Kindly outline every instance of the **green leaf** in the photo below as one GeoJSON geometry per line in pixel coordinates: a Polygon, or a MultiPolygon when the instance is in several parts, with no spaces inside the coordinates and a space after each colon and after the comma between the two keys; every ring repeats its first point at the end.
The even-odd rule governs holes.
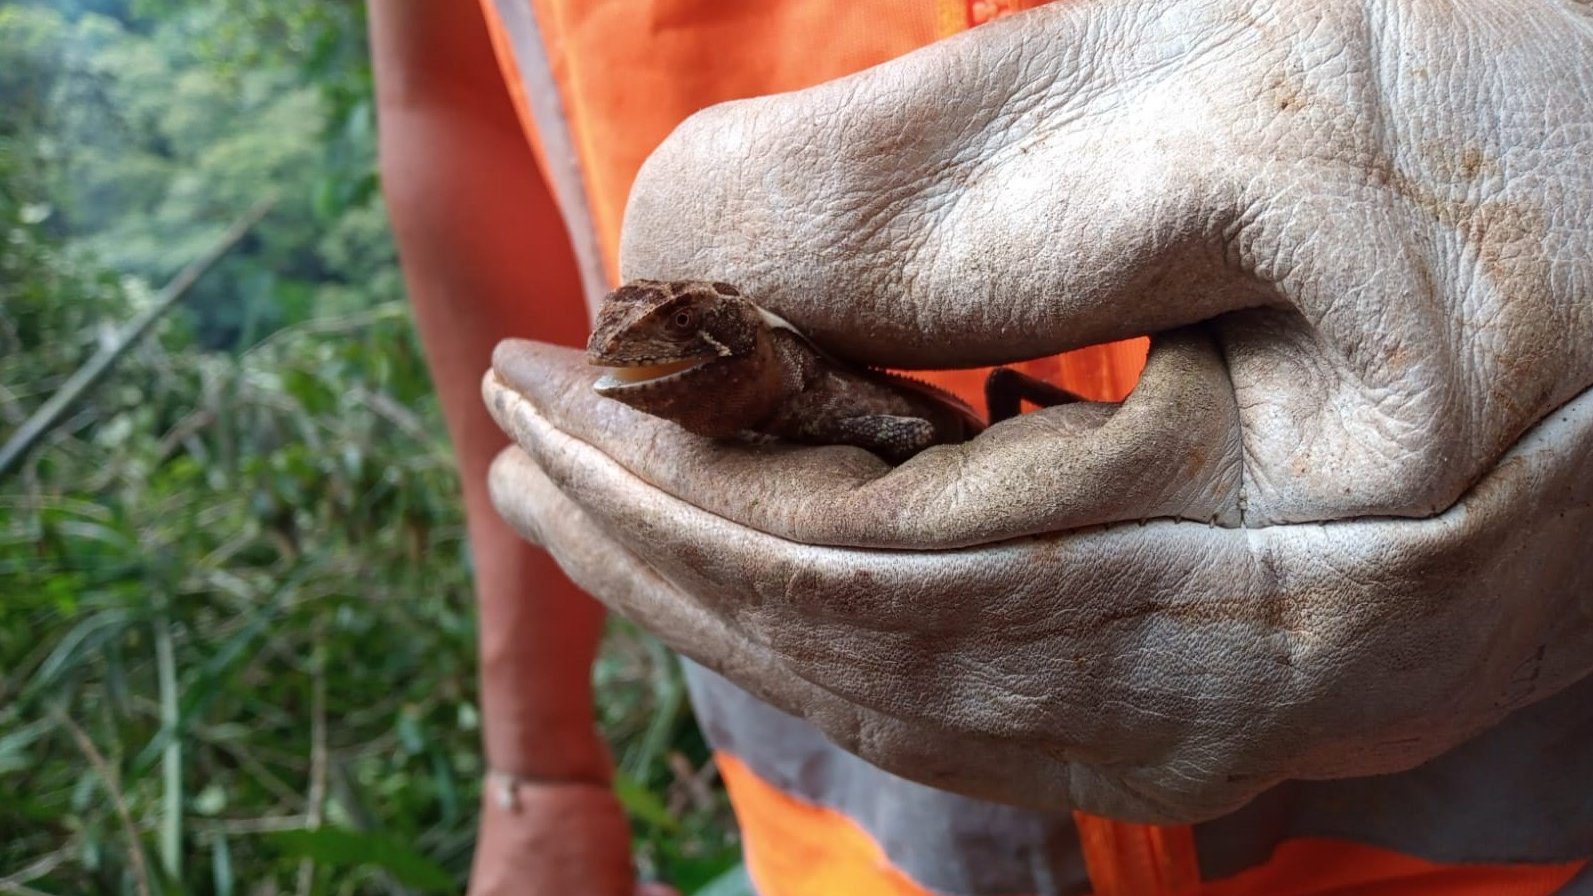
{"type": "Polygon", "coordinates": [[[81,668],[80,657],[99,649],[110,639],[121,636],[134,619],[131,615],[117,610],[108,610],[89,616],[60,638],[55,647],[31,678],[24,691],[24,697],[31,697],[54,686],[59,678],[81,668]]]}
{"type": "Polygon", "coordinates": [[[695,891],[691,896],[756,896],[744,865],[739,863],[695,891]]]}
{"type": "Polygon", "coordinates": [[[375,867],[386,871],[403,884],[429,892],[454,892],[458,884],[448,872],[431,859],[391,836],[335,827],[276,832],[270,838],[280,849],[293,856],[311,859],[325,866],[343,868],[375,867]]]}
{"type": "Polygon", "coordinates": [[[407,706],[400,711],[397,719],[396,730],[400,744],[406,753],[413,755],[422,752],[425,747],[425,741],[415,707],[407,706]]]}
{"type": "Polygon", "coordinates": [[[217,816],[226,808],[228,801],[226,789],[213,781],[205,786],[193,797],[192,804],[193,811],[204,816],[217,816]]]}
{"type": "Polygon", "coordinates": [[[235,879],[230,851],[226,837],[219,835],[212,840],[212,875],[216,896],[230,896],[234,893],[235,879]]]}
{"type": "Polygon", "coordinates": [[[616,772],[613,788],[617,798],[629,814],[634,818],[670,832],[679,828],[679,822],[669,811],[662,799],[634,778],[622,772],[616,772]]]}
{"type": "Polygon", "coordinates": [[[24,751],[40,738],[54,730],[56,723],[48,718],[39,718],[27,724],[22,725],[0,737],[0,765],[10,762],[19,762],[25,758],[24,751]]]}

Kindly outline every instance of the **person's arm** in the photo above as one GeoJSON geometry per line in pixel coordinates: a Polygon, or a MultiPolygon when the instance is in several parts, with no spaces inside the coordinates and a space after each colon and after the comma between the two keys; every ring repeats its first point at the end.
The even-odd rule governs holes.
{"type": "Polygon", "coordinates": [[[609,760],[595,728],[589,674],[601,632],[604,611],[565,578],[545,552],[522,541],[494,512],[485,489],[487,464],[507,441],[482,406],[479,383],[496,341],[517,334],[569,345],[584,341],[586,320],[575,262],[552,199],[517,123],[476,4],[394,0],[368,6],[380,121],[381,174],[406,280],[462,476],[478,598],[485,751],[491,769],[471,892],[630,892],[629,835],[620,808],[608,790],[609,760]],[[518,779],[511,808],[502,798],[503,775],[518,779]]]}

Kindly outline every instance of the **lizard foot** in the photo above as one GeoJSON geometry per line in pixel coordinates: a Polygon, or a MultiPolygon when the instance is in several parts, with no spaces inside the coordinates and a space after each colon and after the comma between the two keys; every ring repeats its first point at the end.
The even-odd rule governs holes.
{"type": "Polygon", "coordinates": [[[874,452],[893,464],[900,463],[936,442],[935,426],[928,420],[916,417],[885,415],[862,415],[840,419],[836,424],[837,441],[864,448],[874,452]]]}
{"type": "Polygon", "coordinates": [[[998,367],[990,372],[985,382],[985,393],[990,422],[994,424],[1018,415],[1024,400],[1041,408],[1081,401],[1083,396],[1010,368],[998,367]]]}

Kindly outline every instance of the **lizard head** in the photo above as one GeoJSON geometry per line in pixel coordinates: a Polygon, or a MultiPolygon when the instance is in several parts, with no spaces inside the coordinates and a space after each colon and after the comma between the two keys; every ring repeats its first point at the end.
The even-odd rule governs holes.
{"type": "Polygon", "coordinates": [[[754,306],[729,284],[694,281],[673,282],[638,280],[626,284],[605,298],[587,348],[589,363],[610,369],[596,387],[603,394],[670,381],[685,381],[708,366],[754,353],[761,321],[754,306]]]}
{"type": "Polygon", "coordinates": [[[723,282],[633,280],[604,298],[587,348],[588,362],[608,369],[593,387],[600,394],[657,416],[665,416],[696,432],[733,432],[748,425],[749,417],[768,412],[775,373],[765,319],[757,307],[736,288],[723,282]]]}

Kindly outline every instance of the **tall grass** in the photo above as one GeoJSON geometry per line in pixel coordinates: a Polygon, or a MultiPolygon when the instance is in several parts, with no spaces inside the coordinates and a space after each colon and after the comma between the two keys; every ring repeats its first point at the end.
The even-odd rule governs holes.
{"type": "MultiPolygon", "coordinates": [[[[371,167],[369,87],[358,4],[329,0],[0,2],[0,429],[3,442],[109,338],[156,298],[153,288],[267,189],[284,197],[276,212],[144,340],[0,483],[0,894],[382,894],[456,891],[468,869],[482,775],[470,573],[452,459],[405,303],[371,167]],[[198,52],[196,35],[223,41],[215,53],[198,52]]],[[[735,890],[735,838],[708,754],[684,704],[675,662],[644,634],[615,622],[596,670],[601,721],[614,748],[640,868],[691,893],[735,890]]]]}

